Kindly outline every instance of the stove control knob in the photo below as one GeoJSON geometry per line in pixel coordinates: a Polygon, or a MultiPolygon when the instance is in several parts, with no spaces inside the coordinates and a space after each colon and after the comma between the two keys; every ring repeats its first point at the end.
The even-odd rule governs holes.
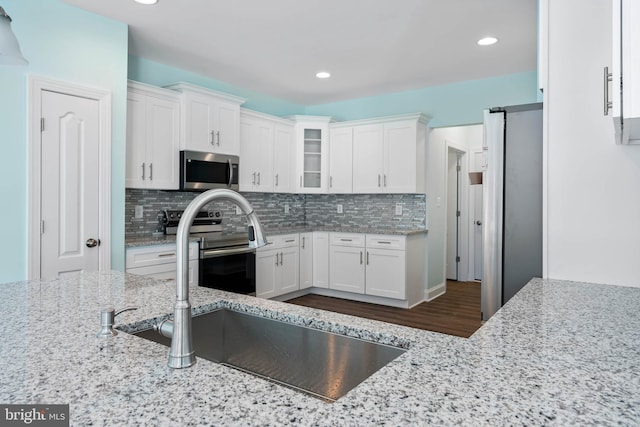
{"type": "Polygon", "coordinates": [[[221,215],[222,214],[218,211],[216,212],[215,213],[215,217],[219,218],[221,215]]]}

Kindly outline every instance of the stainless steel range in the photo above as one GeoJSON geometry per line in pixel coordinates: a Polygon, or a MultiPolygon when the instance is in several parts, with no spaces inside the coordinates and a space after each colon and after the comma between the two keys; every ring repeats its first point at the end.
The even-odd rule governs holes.
{"type": "MultiPolygon", "coordinates": [[[[191,229],[191,237],[198,239],[200,247],[199,256],[199,285],[205,287],[243,294],[255,295],[255,248],[249,247],[249,239],[248,232],[242,233],[230,233],[222,231],[222,222],[223,216],[220,211],[202,210],[194,220],[191,229]]],[[[166,234],[176,234],[178,224],[182,216],[183,210],[164,210],[161,214],[161,221],[166,234]]]]}

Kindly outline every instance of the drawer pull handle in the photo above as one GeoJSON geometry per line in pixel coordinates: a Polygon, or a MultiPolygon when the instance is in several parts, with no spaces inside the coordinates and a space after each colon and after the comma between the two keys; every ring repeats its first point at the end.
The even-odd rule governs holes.
{"type": "Polygon", "coordinates": [[[175,256],[175,253],[165,253],[161,254],[158,254],[158,257],[166,257],[175,256]]]}
{"type": "Polygon", "coordinates": [[[376,243],[383,244],[390,244],[393,242],[387,241],[379,241],[376,243]]]}
{"type": "Polygon", "coordinates": [[[341,238],[340,241],[351,242],[352,240],[353,239],[349,239],[341,238]]]}
{"type": "Polygon", "coordinates": [[[295,239],[289,239],[284,241],[287,243],[294,242],[295,242],[295,239]]]}

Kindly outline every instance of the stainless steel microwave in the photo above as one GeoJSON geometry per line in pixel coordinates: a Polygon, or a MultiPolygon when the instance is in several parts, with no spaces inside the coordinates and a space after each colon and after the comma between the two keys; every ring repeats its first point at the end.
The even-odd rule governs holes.
{"type": "Polygon", "coordinates": [[[187,191],[204,191],[210,189],[227,189],[238,190],[239,160],[239,156],[218,154],[184,150],[180,152],[180,190],[187,191]]]}

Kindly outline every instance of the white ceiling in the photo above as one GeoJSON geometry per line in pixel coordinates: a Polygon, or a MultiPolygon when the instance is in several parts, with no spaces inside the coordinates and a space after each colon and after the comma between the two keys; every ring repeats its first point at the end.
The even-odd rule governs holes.
{"type": "Polygon", "coordinates": [[[536,66],[537,0],[160,0],[155,6],[142,6],[130,0],[63,0],[67,3],[129,24],[129,53],[302,105],[311,105],[534,70],[536,66]],[[498,44],[486,47],[476,46],[476,40],[488,35],[500,38],[498,44]],[[316,79],[315,73],[321,70],[332,72],[332,78],[325,80],[316,79]]]}

